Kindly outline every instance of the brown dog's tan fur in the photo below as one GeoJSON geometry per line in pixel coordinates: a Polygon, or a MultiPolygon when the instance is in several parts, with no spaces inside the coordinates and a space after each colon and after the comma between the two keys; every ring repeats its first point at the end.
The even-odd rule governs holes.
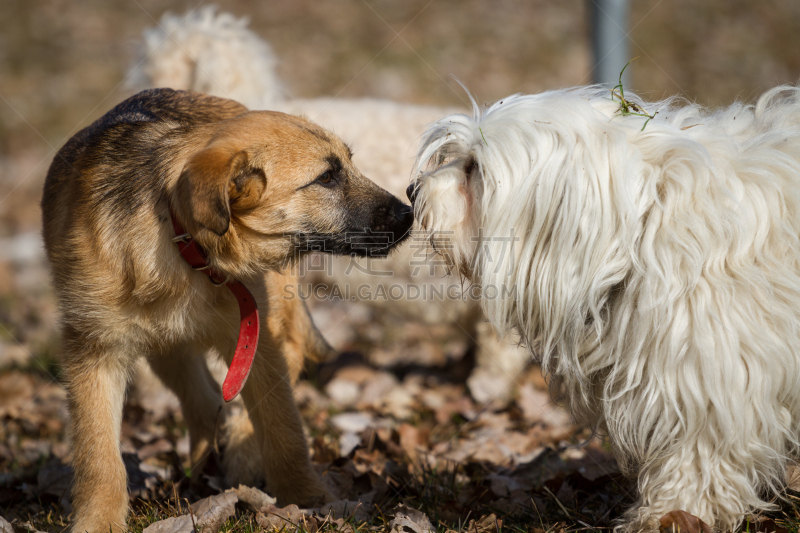
{"type": "Polygon", "coordinates": [[[326,500],[327,493],[311,466],[300,418],[292,399],[290,375],[296,377],[303,355],[322,355],[329,350],[300,300],[282,298],[282,287],[295,279],[278,271],[304,252],[296,241],[322,243],[333,252],[351,253],[345,233],[361,227],[404,234],[412,221],[399,201],[362,176],[352,164],[350,151],[338,138],[304,119],[279,113],[249,112],[236,102],[193,93],[156,88],[132,97],[71,139],[58,153],[49,171],[43,197],[44,236],[62,314],[65,353],[63,359],[71,421],[72,464],[75,470],[73,530],[92,533],[124,530],[128,506],[125,469],[119,451],[120,426],[126,385],[135,359],[145,356],[158,377],[179,396],[190,433],[192,464],[200,469],[212,443],[221,394],[202,357],[211,348],[230,364],[237,338],[239,310],[228,289],[214,286],[205,274],[191,270],[174,246],[170,210],[208,254],[213,269],[245,283],[258,302],[262,328],[251,373],[242,393],[261,451],[261,468],[269,491],[282,502],[311,506],[326,500]]]}

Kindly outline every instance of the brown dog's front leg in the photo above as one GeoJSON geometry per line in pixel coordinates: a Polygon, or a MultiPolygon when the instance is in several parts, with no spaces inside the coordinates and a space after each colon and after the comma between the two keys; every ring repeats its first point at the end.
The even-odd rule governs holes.
{"type": "Polygon", "coordinates": [[[191,485],[201,483],[200,475],[212,451],[219,411],[223,404],[221,389],[208,369],[203,348],[188,346],[178,346],[168,353],[155,354],[148,358],[151,369],[162,382],[177,395],[180,401],[182,413],[188,427],[190,438],[190,461],[192,470],[191,485]]]}
{"type": "Polygon", "coordinates": [[[76,349],[65,360],[66,385],[70,418],[70,438],[72,449],[72,464],[75,474],[72,492],[72,504],[74,509],[72,531],[76,533],[103,533],[124,531],[128,508],[128,498],[125,469],[120,452],[120,434],[122,413],[127,376],[126,368],[110,354],[99,354],[77,353],[76,349]]]}
{"type": "Polygon", "coordinates": [[[284,505],[293,503],[305,507],[314,507],[332,499],[311,466],[307,444],[298,410],[293,400],[290,378],[286,361],[276,347],[271,345],[271,337],[262,330],[262,335],[249,378],[242,391],[243,398],[253,425],[256,437],[261,444],[262,458],[268,490],[284,505]]]}

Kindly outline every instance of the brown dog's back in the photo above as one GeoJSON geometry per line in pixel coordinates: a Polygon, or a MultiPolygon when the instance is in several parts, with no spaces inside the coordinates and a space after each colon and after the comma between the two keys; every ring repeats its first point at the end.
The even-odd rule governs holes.
{"type": "Polygon", "coordinates": [[[192,92],[167,89],[151,89],[137,94],[113,108],[100,119],[71,138],[56,154],[47,174],[42,202],[45,245],[48,251],[58,247],[57,240],[66,236],[64,232],[69,230],[67,211],[92,200],[91,189],[106,191],[97,202],[109,200],[119,203],[124,199],[132,200],[157,189],[139,180],[157,179],[156,175],[146,172],[133,176],[128,171],[131,157],[141,158],[143,168],[155,158],[168,157],[171,150],[165,151],[161,141],[172,132],[178,133],[199,124],[213,123],[234,117],[247,111],[245,107],[234,101],[192,92]],[[101,174],[95,170],[99,164],[107,171],[101,174]],[[163,127],[153,127],[153,123],[162,123],[163,127]]]}

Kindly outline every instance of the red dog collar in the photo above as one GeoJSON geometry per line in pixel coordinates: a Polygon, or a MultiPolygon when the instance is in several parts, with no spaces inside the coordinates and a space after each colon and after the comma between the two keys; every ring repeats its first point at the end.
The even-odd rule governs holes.
{"type": "Polygon", "coordinates": [[[191,236],[184,229],[171,211],[172,224],[176,235],[173,240],[178,246],[179,252],[185,261],[195,270],[203,271],[214,285],[225,285],[234,295],[239,306],[240,316],[240,326],[238,340],[232,361],[222,387],[223,397],[226,402],[233,400],[240,392],[250,372],[258,342],[259,334],[259,321],[257,305],[250,291],[240,282],[229,278],[219,281],[220,277],[208,264],[205,253],[191,236]]]}

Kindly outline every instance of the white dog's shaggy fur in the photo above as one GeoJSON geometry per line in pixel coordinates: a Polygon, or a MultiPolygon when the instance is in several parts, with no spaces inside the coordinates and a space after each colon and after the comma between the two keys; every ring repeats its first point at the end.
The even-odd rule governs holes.
{"type": "Polygon", "coordinates": [[[724,530],[736,527],[746,513],[770,508],[769,499],[783,489],[786,461],[797,452],[800,411],[800,89],[786,86],[767,91],[753,106],[738,103],[716,112],[671,101],[649,104],[635,100],[647,112],[659,111],[654,120],[619,113],[620,104],[605,89],[593,87],[553,91],[535,95],[513,95],[472,116],[453,114],[431,124],[418,154],[415,209],[433,244],[453,266],[493,295],[500,286],[517,290],[511,297],[485,298],[484,311],[499,331],[519,330],[577,416],[608,434],[621,466],[638,477],[639,501],[625,516],[629,529],[657,527],[660,515],[680,508],[724,530]],[[511,229],[517,239],[513,248],[506,246],[511,229]]]}
{"type": "MultiPolygon", "coordinates": [[[[415,157],[415,147],[428,124],[445,114],[457,110],[395,102],[373,98],[346,98],[324,97],[309,99],[289,98],[276,71],[277,59],[270,45],[248,28],[246,19],[239,19],[208,6],[184,15],[165,14],[157,27],[147,29],[132,84],[135,89],[166,86],[177,89],[191,89],[239,101],[251,109],[271,109],[305,116],[336,133],[353,146],[356,161],[367,176],[396,196],[404,199],[415,157]]],[[[424,294],[432,294],[435,288],[445,298],[432,301],[405,299],[391,302],[379,299],[367,303],[380,308],[390,307],[393,312],[430,323],[453,323],[462,329],[465,339],[475,343],[479,367],[470,378],[471,389],[477,400],[486,401],[508,395],[513,389],[514,380],[529,360],[526,350],[502,339],[487,325],[477,303],[449,297],[445,287],[461,280],[443,279],[443,268],[431,273],[429,265],[420,265],[425,257],[424,243],[412,240],[386,259],[372,259],[369,273],[364,260],[358,260],[360,268],[353,268],[349,258],[325,258],[333,263],[330,272],[314,271],[305,279],[330,285],[369,286],[371,294],[387,293],[392,284],[427,286],[424,294]],[[375,275],[374,272],[391,272],[387,275],[375,275]]]]}

